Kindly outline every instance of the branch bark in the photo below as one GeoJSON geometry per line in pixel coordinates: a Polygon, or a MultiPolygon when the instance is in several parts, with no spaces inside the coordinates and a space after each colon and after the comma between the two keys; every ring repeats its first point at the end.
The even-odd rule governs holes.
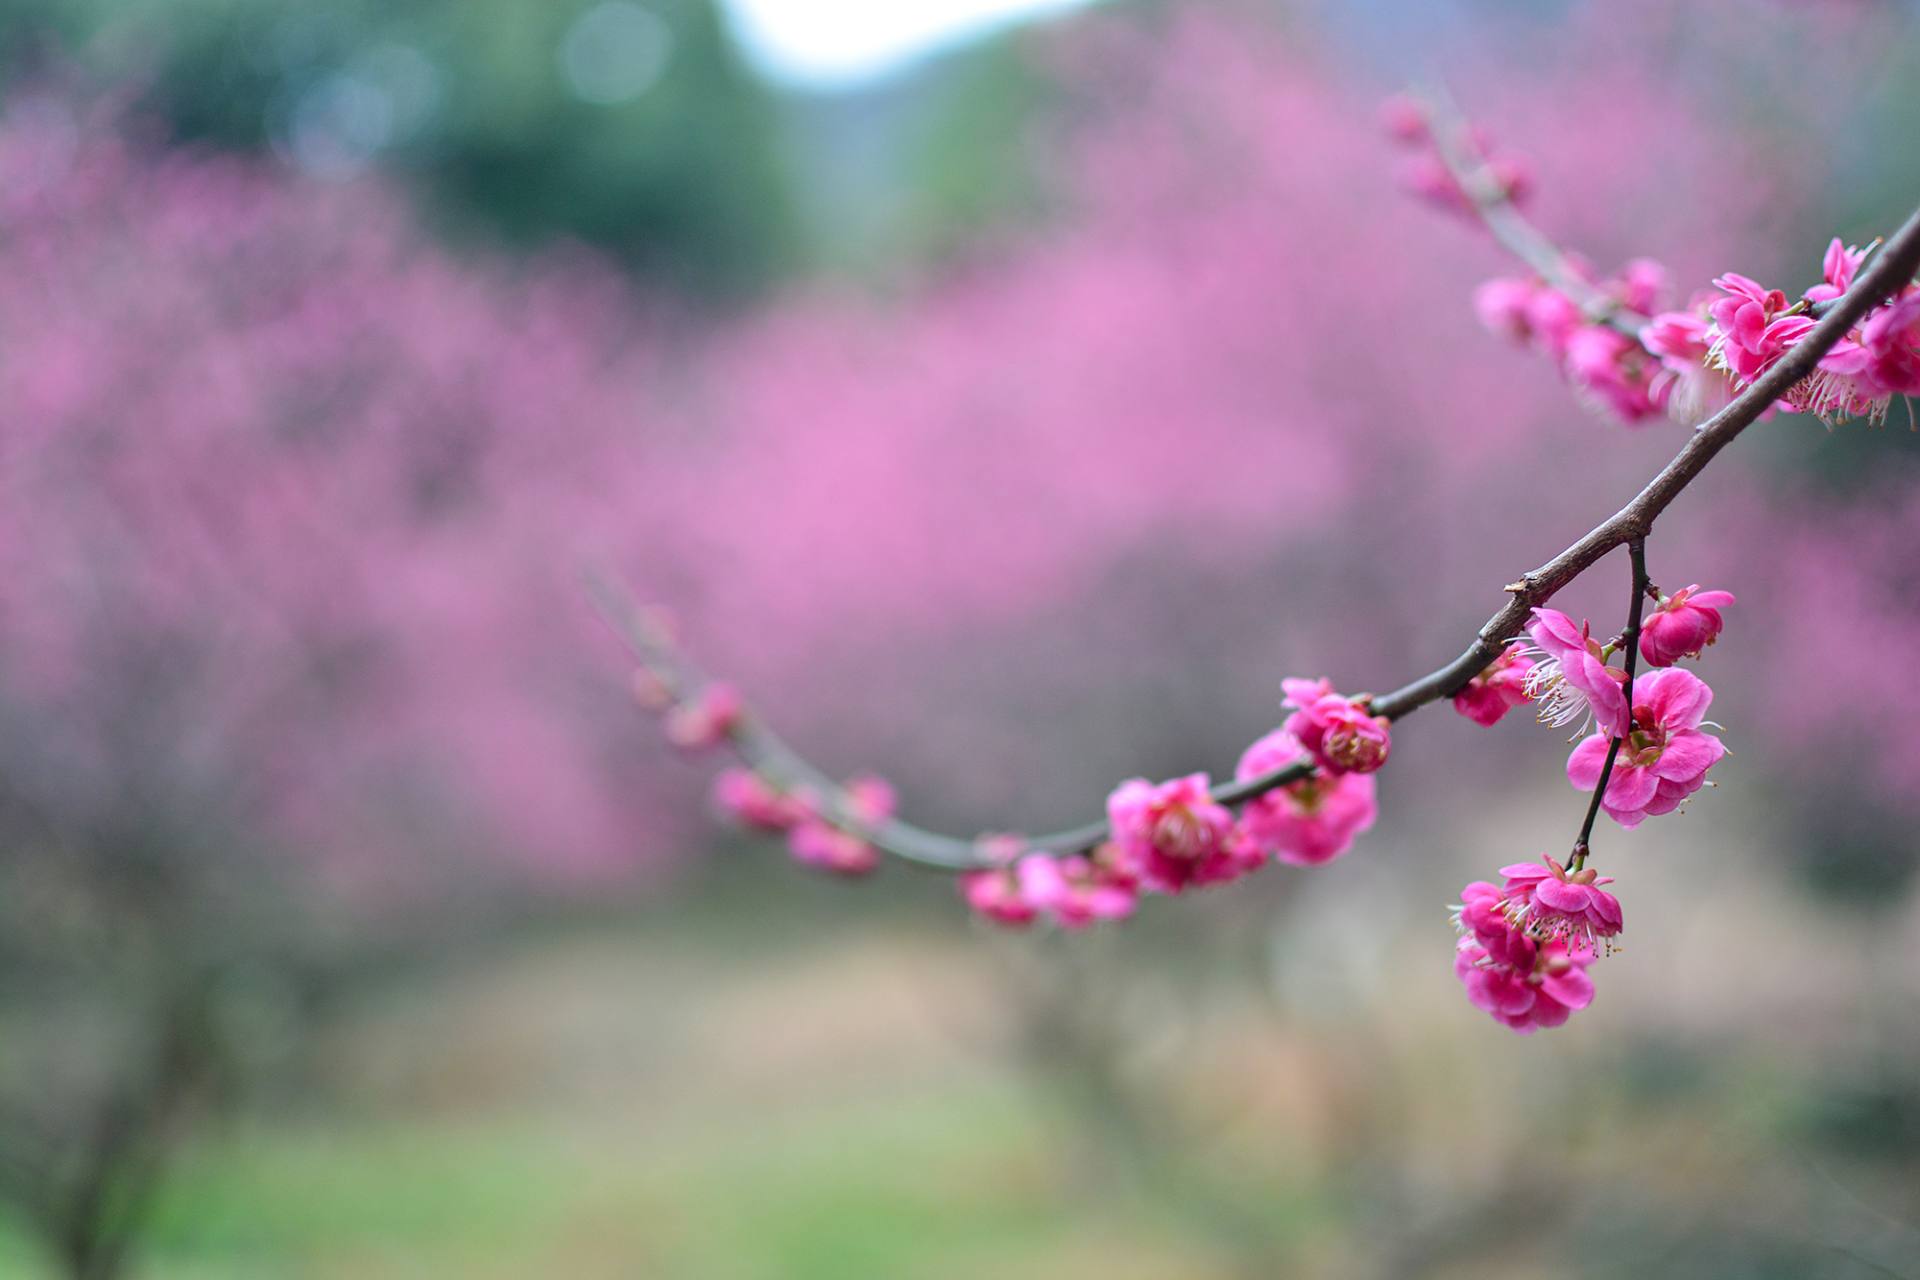
{"type": "MultiPolygon", "coordinates": [[[[1634,539],[1629,544],[1631,563],[1631,594],[1626,627],[1621,637],[1625,652],[1623,695],[1627,709],[1627,726],[1629,735],[1633,732],[1633,709],[1634,685],[1638,656],[1638,646],[1645,604],[1652,586],[1646,565],[1644,539],[1634,539]]],[[[1570,867],[1574,870],[1583,869],[1589,852],[1592,832],[1624,740],[1617,736],[1610,740],[1608,752],[1571,853],[1570,867]]]]}

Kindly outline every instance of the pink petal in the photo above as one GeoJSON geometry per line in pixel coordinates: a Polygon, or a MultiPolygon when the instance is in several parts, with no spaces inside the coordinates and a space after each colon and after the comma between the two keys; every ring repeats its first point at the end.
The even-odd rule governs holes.
{"type": "Polygon", "coordinates": [[[1577,789],[1590,790],[1598,783],[1603,767],[1609,744],[1608,738],[1600,734],[1594,734],[1584,740],[1574,748],[1567,762],[1567,777],[1577,789]]]}
{"type": "Polygon", "coordinates": [[[1543,991],[1553,999],[1570,1010],[1584,1009],[1592,1002],[1595,991],[1592,979],[1584,972],[1576,967],[1562,973],[1545,977],[1541,984],[1543,991]]]}
{"type": "Polygon", "coordinates": [[[1693,730],[1683,730],[1672,737],[1650,771],[1663,780],[1683,783],[1700,777],[1725,754],[1726,748],[1718,738],[1693,730]]]}
{"type": "Polygon", "coordinates": [[[1666,668],[1648,674],[1636,683],[1634,700],[1636,708],[1645,707],[1652,711],[1658,723],[1669,729],[1693,729],[1699,724],[1712,700],[1712,691],[1700,678],[1689,671],[1677,668],[1666,668]]]}
{"type": "Polygon", "coordinates": [[[1660,780],[1651,769],[1619,765],[1616,761],[1616,768],[1607,786],[1604,801],[1611,808],[1629,809],[1634,810],[1641,809],[1656,795],[1660,780]]]}
{"type": "Polygon", "coordinates": [[[1549,879],[1536,887],[1534,896],[1537,901],[1553,910],[1569,914],[1585,914],[1589,900],[1587,890],[1582,886],[1563,883],[1556,879],[1549,879]]]}

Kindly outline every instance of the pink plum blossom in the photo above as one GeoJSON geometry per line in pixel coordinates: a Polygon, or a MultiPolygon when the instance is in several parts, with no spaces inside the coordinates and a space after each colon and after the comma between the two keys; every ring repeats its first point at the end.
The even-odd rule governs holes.
{"type": "Polygon", "coordinates": [[[1402,93],[1392,95],[1382,102],[1378,110],[1378,120],[1383,130],[1396,141],[1407,144],[1424,143],[1428,137],[1427,113],[1421,103],[1410,95],[1402,93]]]}
{"type": "Polygon", "coordinates": [[[1851,286],[1854,277],[1865,258],[1867,252],[1861,248],[1845,246],[1841,238],[1835,237],[1829,244],[1823,259],[1823,282],[1808,289],[1805,296],[1811,302],[1833,301],[1843,295],[1851,286]]]}
{"type": "Polygon", "coordinates": [[[862,774],[848,780],[844,785],[844,801],[849,817],[858,823],[870,827],[877,827],[889,821],[896,813],[897,800],[894,788],[885,779],[871,774],[862,774]]]}
{"type": "MultiPolygon", "coordinates": [[[[1338,857],[1350,848],[1356,835],[1372,827],[1377,815],[1376,782],[1370,775],[1348,774],[1311,776],[1274,789],[1246,803],[1240,817],[1240,831],[1263,856],[1268,853],[1285,863],[1304,866],[1321,865],[1338,857]]],[[[1310,757],[1286,730],[1274,730],[1251,745],[1241,757],[1234,776],[1241,781],[1251,780],[1310,757]]]]}
{"type": "Polygon", "coordinates": [[[1727,372],[1708,363],[1713,337],[1703,306],[1695,310],[1657,313],[1641,330],[1640,337],[1647,350],[1660,360],[1661,370],[1653,376],[1650,391],[1656,401],[1664,405],[1669,416],[1682,424],[1694,425],[1704,421],[1731,400],[1735,389],[1727,372]]]}
{"type": "Polygon", "coordinates": [[[1142,882],[1161,893],[1178,893],[1190,884],[1216,882],[1244,871],[1244,852],[1233,845],[1234,820],[1230,811],[1210,798],[1207,774],[1198,773],[1156,784],[1138,778],[1123,783],[1108,797],[1108,816],[1115,840],[1125,855],[1138,865],[1142,882]]]}
{"type": "Polygon", "coordinates": [[[1328,680],[1289,679],[1282,682],[1286,705],[1295,708],[1282,727],[1330,774],[1374,772],[1386,762],[1392,745],[1387,719],[1369,714],[1356,700],[1334,692],[1328,680]]]}
{"type": "Polygon", "coordinates": [[[742,718],[744,707],[738,691],[730,684],[716,682],[706,686],[691,698],[674,707],[665,718],[665,734],[672,744],[685,750],[699,750],[716,746],[730,737],[742,718]]]}
{"type": "Polygon", "coordinates": [[[1526,688],[1527,678],[1534,664],[1527,655],[1525,642],[1515,640],[1453,697],[1453,705],[1458,713],[1483,726],[1491,726],[1503,718],[1507,711],[1531,700],[1526,688]]]}
{"type": "Polygon", "coordinates": [[[1736,602],[1732,593],[1718,590],[1702,592],[1696,583],[1660,600],[1659,605],[1643,623],[1639,643],[1641,656],[1654,667],[1668,667],[1682,657],[1699,657],[1703,649],[1716,641],[1724,626],[1719,609],[1736,602]]]}
{"type": "MultiPolygon", "coordinates": [[[[1634,683],[1631,733],[1625,737],[1602,799],[1602,808],[1624,827],[1633,828],[1647,817],[1669,813],[1704,784],[1707,771],[1725,754],[1724,745],[1715,737],[1698,730],[1713,694],[1709,687],[1690,671],[1668,666],[1643,675],[1634,683]]],[[[1592,735],[1576,746],[1567,763],[1568,780],[1579,790],[1592,790],[1598,783],[1609,748],[1609,737],[1605,733],[1592,735]]]]}
{"type": "Polygon", "coordinates": [[[781,832],[814,815],[817,806],[805,790],[783,791],[758,772],[747,768],[730,768],[717,775],[712,786],[715,805],[724,815],[745,827],[768,832],[781,832]]]}
{"type": "Polygon", "coordinates": [[[1058,859],[1042,856],[1029,857],[1020,863],[1021,883],[1027,900],[1046,910],[1062,929],[1080,929],[1102,920],[1122,919],[1132,914],[1137,902],[1137,885],[1132,877],[1095,857],[1080,855],[1058,859]]]}
{"type": "Polygon", "coordinates": [[[1559,290],[1541,284],[1535,291],[1527,310],[1527,323],[1539,348],[1558,362],[1563,358],[1572,336],[1584,323],[1584,316],[1577,302],[1559,290]]]}
{"type": "Polygon", "coordinates": [[[1595,991],[1585,969],[1595,959],[1592,948],[1579,942],[1537,941],[1508,920],[1503,892],[1487,882],[1473,882],[1464,889],[1461,903],[1455,910],[1456,927],[1463,933],[1456,948],[1455,969],[1474,1005],[1520,1034],[1562,1025],[1573,1012],[1589,1006],[1595,991]]]}
{"type": "Polygon", "coordinates": [[[1714,325],[1715,339],[1711,353],[1713,361],[1743,383],[1757,379],[1813,328],[1814,321],[1806,315],[1781,315],[1787,308],[1785,293],[1770,289],[1739,273],[1728,273],[1714,279],[1713,284],[1727,296],[1711,301],[1708,309],[1714,325]]]}
{"type": "Polygon", "coordinates": [[[1920,287],[1908,287],[1893,303],[1872,313],[1861,327],[1861,344],[1873,361],[1873,384],[1880,395],[1920,395],[1920,287]]]}
{"type": "Polygon", "coordinates": [[[1622,930],[1623,918],[1618,898],[1600,887],[1612,881],[1587,868],[1573,872],[1544,854],[1539,863],[1520,863],[1501,868],[1506,915],[1511,922],[1538,941],[1576,940],[1589,948],[1605,945],[1622,930]]]}
{"type": "Polygon", "coordinates": [[[1587,622],[1576,625],[1567,614],[1548,608],[1534,608],[1528,630],[1539,656],[1526,676],[1525,692],[1540,705],[1540,721],[1560,727],[1592,717],[1606,734],[1617,735],[1625,731],[1627,715],[1624,692],[1625,672],[1608,664],[1601,644],[1592,638],[1587,622]]]}
{"type": "MultiPolygon", "coordinates": [[[[1893,397],[1920,389],[1920,290],[1909,284],[1889,303],[1872,310],[1820,358],[1813,372],[1782,395],[1782,404],[1829,421],[1850,415],[1883,422],[1893,397]]],[[[1810,332],[1816,324],[1806,305],[1832,302],[1848,290],[1866,254],[1835,239],[1829,245],[1823,265],[1824,282],[1808,290],[1802,303],[1788,308],[1783,292],[1764,288],[1745,276],[1730,273],[1713,281],[1727,295],[1708,304],[1713,323],[1712,360],[1743,383],[1758,377],[1810,332]]]]}
{"type": "Polygon", "coordinates": [[[1535,332],[1531,312],[1536,297],[1542,286],[1533,278],[1501,277],[1486,281],[1477,287],[1473,295],[1474,310],[1481,323],[1490,332],[1524,344],[1531,340],[1535,332]]]}
{"type": "Polygon", "coordinates": [[[820,818],[808,818],[794,826],[789,837],[789,849],[794,859],[803,865],[845,876],[867,875],[877,869],[880,859],[879,850],[865,838],[820,818]]]}
{"type": "Polygon", "coordinates": [[[1626,263],[1618,277],[1606,285],[1604,290],[1629,310],[1644,315],[1655,313],[1662,297],[1666,295],[1670,285],[1670,276],[1664,265],[1655,260],[1647,258],[1636,258],[1626,263]]]}
{"type": "Polygon", "coordinates": [[[1023,928],[1037,919],[1040,909],[1039,903],[1028,887],[1031,876],[1024,873],[1025,865],[1049,861],[1043,857],[1033,856],[1019,863],[963,873],[958,878],[958,887],[964,899],[974,912],[998,924],[1023,928]]]}
{"type": "Polygon", "coordinates": [[[1606,325],[1584,324],[1573,330],[1565,341],[1562,359],[1564,373],[1575,389],[1625,422],[1639,423],[1655,416],[1662,410],[1653,393],[1657,364],[1637,339],[1606,325]]]}

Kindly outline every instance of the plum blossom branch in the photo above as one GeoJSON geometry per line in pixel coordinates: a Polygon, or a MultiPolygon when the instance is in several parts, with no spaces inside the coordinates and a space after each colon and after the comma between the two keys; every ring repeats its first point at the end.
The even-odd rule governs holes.
{"type": "MultiPolygon", "coordinates": [[[[1634,538],[1628,544],[1631,563],[1632,592],[1626,626],[1619,643],[1626,653],[1622,694],[1630,717],[1625,732],[1632,733],[1633,689],[1645,603],[1653,589],[1646,565],[1644,538],[1634,538]]],[[[1615,733],[1610,739],[1605,760],[1572,850],[1571,870],[1577,871],[1585,867],[1592,832],[1624,740],[1624,735],[1615,733]]]]}
{"type": "Polygon", "coordinates": [[[1578,268],[1570,254],[1519,211],[1512,184],[1489,171],[1484,148],[1475,141],[1474,130],[1444,87],[1435,84],[1408,101],[1411,107],[1421,113],[1435,152],[1470,209],[1502,247],[1579,306],[1589,320],[1637,336],[1649,317],[1595,286],[1578,268]]]}
{"type": "MultiPolygon", "coordinates": [[[[1911,283],[1920,266],[1920,208],[1916,210],[1810,330],[1693,433],[1684,447],[1632,500],[1556,556],[1507,585],[1508,600],[1485,622],[1470,645],[1456,659],[1390,692],[1364,701],[1364,710],[1384,724],[1459,692],[1490,666],[1527,623],[1529,614],[1617,547],[1642,544],[1659,516],[1723,449],[1815,370],[1818,363],[1874,307],[1911,283]]],[[[980,871],[1001,867],[1005,860],[978,842],[939,834],[899,820],[860,803],[750,714],[735,706],[715,736],[729,742],[750,765],[787,789],[805,789],[833,823],[906,862],[949,871],[980,871]]],[[[664,631],[604,574],[587,579],[594,602],[668,700],[682,699],[714,687],[678,655],[664,631]]],[[[1208,791],[1212,804],[1231,807],[1326,773],[1325,762],[1301,758],[1208,791]]],[[[1093,823],[1024,841],[1026,848],[1064,856],[1095,849],[1113,835],[1109,822],[1093,823]]]]}

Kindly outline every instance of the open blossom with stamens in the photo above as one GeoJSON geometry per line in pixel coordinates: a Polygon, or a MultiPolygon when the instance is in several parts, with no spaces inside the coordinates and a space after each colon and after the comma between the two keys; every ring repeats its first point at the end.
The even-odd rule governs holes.
{"type": "MultiPolygon", "coordinates": [[[[1263,856],[1268,853],[1286,863],[1305,866],[1325,864],[1349,850],[1356,835],[1372,826],[1377,815],[1376,782],[1371,775],[1352,774],[1314,775],[1264,793],[1245,804],[1240,816],[1240,831],[1263,856]]],[[[1309,758],[1303,747],[1285,730],[1274,730],[1251,745],[1241,757],[1235,772],[1236,780],[1246,781],[1309,758]]]]}
{"type": "Polygon", "coordinates": [[[1505,913],[1510,921],[1537,940],[1579,941],[1589,948],[1612,945],[1609,940],[1621,933],[1623,918],[1618,898],[1600,887],[1612,881],[1589,869],[1572,871],[1544,854],[1539,863],[1522,863],[1500,868],[1504,879],[1505,913]]]}
{"type": "MultiPolygon", "coordinates": [[[[1649,672],[1635,681],[1631,733],[1626,733],[1602,799],[1602,808],[1624,827],[1633,828],[1647,817],[1669,813],[1704,784],[1707,771],[1725,754],[1725,746],[1715,737],[1698,730],[1713,696],[1709,687],[1691,672],[1674,666],[1649,672]]],[[[1590,790],[1598,784],[1610,744],[1605,733],[1586,738],[1574,749],[1567,763],[1567,777],[1577,789],[1590,790]]]]}
{"type": "Polygon", "coordinates": [[[1884,422],[1893,396],[1920,392],[1920,288],[1908,286],[1889,304],[1874,309],[1820,360],[1814,373],[1790,390],[1784,398],[1793,405],[1828,422],[1849,415],[1884,422]]]}
{"type": "Polygon", "coordinates": [[[1232,845],[1233,814],[1209,795],[1207,774],[1198,773],[1156,784],[1140,778],[1124,782],[1109,796],[1107,808],[1115,842],[1138,868],[1141,879],[1149,887],[1164,893],[1178,893],[1190,884],[1215,882],[1244,871],[1242,851],[1232,845]]]}
{"type": "Polygon", "coordinates": [[[744,709],[739,693],[732,685],[716,682],[706,686],[693,696],[673,708],[665,719],[665,732],[669,741],[681,749],[696,750],[711,747],[727,739],[740,722],[744,709]]]}
{"type": "Polygon", "coordinates": [[[1623,733],[1626,722],[1625,672],[1607,664],[1602,646],[1591,635],[1587,622],[1576,625],[1568,615],[1551,608],[1534,608],[1528,629],[1538,656],[1525,678],[1525,691],[1539,706],[1539,720],[1558,727],[1585,721],[1589,716],[1608,734],[1623,733]]]}
{"type": "Polygon", "coordinates": [[[1507,919],[1503,892],[1487,882],[1473,882],[1463,892],[1462,904],[1454,909],[1456,924],[1463,934],[1456,948],[1455,969],[1473,1004],[1520,1034],[1562,1025],[1574,1011],[1588,1007],[1595,993],[1585,969],[1596,957],[1591,947],[1579,941],[1537,941],[1507,919]]]}
{"type": "Polygon", "coordinates": [[[1385,763],[1392,747],[1387,719],[1369,714],[1356,700],[1334,692],[1329,680],[1288,679],[1282,682],[1286,705],[1295,708],[1282,727],[1295,738],[1320,767],[1330,774],[1374,772],[1385,763]]]}
{"type": "MultiPolygon", "coordinates": [[[[1920,289],[1908,284],[1889,301],[1870,311],[1819,359],[1813,372],[1783,394],[1782,404],[1812,414],[1827,422],[1850,415],[1883,422],[1893,396],[1920,392],[1920,289]]],[[[1746,277],[1731,273],[1713,281],[1727,295],[1709,304],[1713,325],[1712,361],[1743,382],[1756,378],[1811,332],[1816,324],[1806,305],[1835,301],[1849,289],[1866,255],[1864,250],[1846,247],[1837,238],[1829,245],[1824,262],[1824,282],[1808,290],[1803,303],[1789,307],[1781,290],[1768,290],[1746,277]]]]}
{"type": "Polygon", "coordinates": [[[1526,688],[1527,677],[1533,666],[1523,641],[1514,641],[1491,663],[1453,697],[1453,705],[1458,713],[1483,726],[1494,725],[1512,708],[1531,701],[1526,688]]]}
{"type": "Polygon", "coordinates": [[[1684,657],[1698,658],[1705,647],[1714,643],[1725,625],[1719,609],[1735,602],[1735,597],[1727,591],[1701,591],[1698,584],[1693,584],[1669,596],[1662,597],[1658,606],[1643,624],[1639,642],[1641,656],[1652,666],[1665,667],[1684,657]]]}
{"type": "Polygon", "coordinates": [[[746,827],[769,832],[785,831],[815,814],[816,806],[810,792],[804,789],[784,792],[755,770],[744,768],[731,768],[721,772],[714,780],[713,796],[716,807],[726,816],[746,827]]]}

